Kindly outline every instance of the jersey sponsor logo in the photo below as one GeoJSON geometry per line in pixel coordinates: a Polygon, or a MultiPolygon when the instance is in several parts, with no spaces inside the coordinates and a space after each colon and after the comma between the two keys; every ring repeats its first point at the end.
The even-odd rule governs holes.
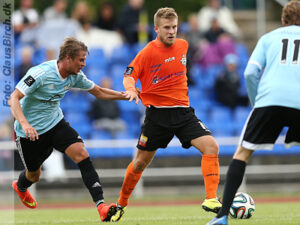
{"type": "Polygon", "coordinates": [[[168,59],[165,59],[165,63],[167,63],[171,61],[174,61],[175,59],[174,55],[173,57],[169,57],[168,59]]]}
{"type": "Polygon", "coordinates": [[[163,64],[156,64],[158,65],[154,65],[150,66],[151,70],[153,68],[159,67],[163,64]]]}
{"type": "Polygon", "coordinates": [[[141,135],[139,141],[139,145],[145,147],[146,147],[146,144],[148,140],[148,137],[147,137],[142,134],[141,135]]]}
{"type": "Polygon", "coordinates": [[[157,84],[159,80],[158,75],[154,75],[156,76],[153,76],[152,80],[152,84],[157,84]]]}
{"type": "Polygon", "coordinates": [[[154,75],[152,78],[152,84],[156,84],[163,81],[168,80],[174,77],[183,75],[185,74],[184,71],[181,71],[173,73],[166,75],[164,75],[159,77],[158,75],[154,75]]]}
{"type": "Polygon", "coordinates": [[[162,64],[156,64],[158,65],[154,65],[150,66],[151,72],[152,73],[153,73],[157,72],[161,70],[161,68],[160,68],[162,64]]]}
{"type": "Polygon", "coordinates": [[[55,105],[59,102],[58,101],[64,96],[57,94],[51,97],[47,100],[40,100],[42,103],[47,104],[51,104],[55,105]]]}
{"type": "Polygon", "coordinates": [[[151,73],[153,73],[157,72],[161,70],[161,68],[156,68],[158,69],[151,70],[151,73]]]}
{"type": "Polygon", "coordinates": [[[180,62],[185,66],[186,66],[186,62],[187,60],[185,54],[183,54],[181,59],[180,62]]]}
{"type": "Polygon", "coordinates": [[[127,67],[125,73],[125,75],[131,75],[134,69],[133,67],[127,67]]]}
{"type": "Polygon", "coordinates": [[[35,80],[32,76],[28,76],[24,81],[25,84],[30,87],[35,81],[35,80]]]}

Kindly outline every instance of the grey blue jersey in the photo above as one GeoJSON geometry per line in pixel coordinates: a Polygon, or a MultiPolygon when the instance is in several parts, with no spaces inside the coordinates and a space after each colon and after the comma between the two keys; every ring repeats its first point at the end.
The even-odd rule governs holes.
{"type": "Polygon", "coordinates": [[[248,93],[251,103],[255,108],[269,106],[282,106],[300,109],[300,57],[299,53],[300,41],[300,26],[291,25],[291,26],[282,27],[266,34],[260,38],[250,58],[244,74],[246,79],[248,93]]]}
{"type": "MultiPolygon", "coordinates": [[[[23,112],[30,125],[35,128],[39,135],[43,134],[52,128],[64,117],[60,106],[60,101],[70,88],[78,88],[88,90],[92,90],[95,84],[90,80],[89,81],[81,70],[78,74],[71,75],[64,79],[59,72],[57,64],[57,60],[51,60],[31,68],[27,73],[19,82],[16,87],[21,92],[25,95],[20,101],[23,112]]],[[[24,132],[19,122],[15,120],[14,128],[15,126],[16,136],[25,137],[24,132]]]]}

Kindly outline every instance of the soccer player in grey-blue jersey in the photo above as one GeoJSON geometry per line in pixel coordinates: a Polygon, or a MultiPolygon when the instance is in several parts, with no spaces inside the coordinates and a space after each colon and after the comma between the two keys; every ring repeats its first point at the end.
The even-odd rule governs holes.
{"type": "Polygon", "coordinates": [[[13,115],[16,119],[15,123],[16,141],[19,152],[25,167],[25,171],[20,174],[19,178],[12,183],[13,188],[20,198],[23,204],[30,208],[37,208],[36,201],[27,189],[34,183],[38,181],[40,176],[42,163],[47,159],[52,152],[54,148],[70,157],[78,165],[84,182],[97,206],[101,221],[109,221],[116,210],[116,204],[105,205],[104,201],[103,192],[99,178],[84,146],[82,139],[74,129],[64,120],[62,111],[59,105],[66,92],[71,88],[79,88],[89,92],[99,99],[118,100],[128,100],[124,93],[119,92],[101,87],[88,80],[81,70],[85,65],[86,55],[88,50],[85,44],[73,38],[66,38],[60,49],[59,59],[46,62],[31,68],[17,85],[9,100],[9,104],[13,115]]]}
{"type": "Polygon", "coordinates": [[[299,52],[300,44],[300,1],[291,1],[283,7],[281,20],[283,27],[277,29],[261,37],[256,46],[250,58],[244,74],[246,79],[248,95],[251,103],[254,107],[247,120],[241,135],[240,142],[238,147],[229,166],[225,183],[222,208],[219,211],[217,216],[210,221],[207,225],[227,225],[228,221],[227,217],[235,195],[242,181],[245,172],[246,164],[255,150],[265,149],[271,150],[283,127],[289,127],[285,139],[285,145],[287,148],[295,145],[300,145],[300,58],[299,52]]]}

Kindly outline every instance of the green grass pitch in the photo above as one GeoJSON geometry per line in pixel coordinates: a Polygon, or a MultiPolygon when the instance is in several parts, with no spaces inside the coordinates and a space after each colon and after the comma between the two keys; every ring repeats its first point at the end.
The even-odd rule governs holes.
{"type": "MultiPolygon", "coordinates": [[[[206,224],[215,214],[206,212],[202,210],[200,205],[179,205],[175,206],[128,206],[122,221],[117,223],[124,225],[194,225],[206,224]]],[[[29,209],[25,209],[15,210],[15,219],[14,224],[23,225],[84,225],[82,224],[89,225],[100,224],[99,216],[95,208],[89,208],[41,209],[37,209],[33,210],[29,209]]],[[[228,224],[253,225],[300,225],[300,202],[289,203],[285,202],[277,202],[275,203],[257,203],[253,217],[247,220],[230,219],[228,224]]],[[[2,219],[5,219],[6,211],[0,211],[1,224],[2,219]]]]}

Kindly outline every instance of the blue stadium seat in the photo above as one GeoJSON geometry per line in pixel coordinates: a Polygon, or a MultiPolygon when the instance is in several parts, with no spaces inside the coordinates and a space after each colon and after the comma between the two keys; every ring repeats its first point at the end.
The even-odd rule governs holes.
{"type": "Polygon", "coordinates": [[[234,134],[235,130],[233,124],[228,121],[226,121],[222,122],[210,123],[207,125],[211,131],[213,135],[213,136],[222,137],[227,137],[234,136],[235,132],[234,134]]]}
{"type": "Polygon", "coordinates": [[[127,67],[127,65],[126,64],[116,63],[117,64],[113,64],[110,68],[110,78],[111,76],[114,81],[116,80],[114,79],[122,80],[123,78],[124,73],[127,67]]]}
{"type": "Polygon", "coordinates": [[[234,122],[245,122],[251,110],[252,110],[251,107],[245,107],[239,106],[235,108],[234,113],[234,122]]]}
{"type": "Polygon", "coordinates": [[[251,110],[251,107],[244,107],[240,106],[235,109],[234,114],[233,120],[235,128],[235,135],[240,135],[246,121],[248,117],[251,110]]]}
{"type": "Polygon", "coordinates": [[[196,64],[192,66],[190,70],[190,74],[192,78],[192,80],[196,83],[196,87],[201,87],[202,84],[201,84],[204,71],[203,67],[199,66],[201,65],[196,64]]]}
{"type": "Polygon", "coordinates": [[[93,48],[89,49],[89,55],[87,56],[86,63],[87,67],[92,66],[90,67],[95,67],[97,68],[106,70],[108,66],[108,61],[104,53],[104,50],[101,48],[93,48]]]}
{"type": "Polygon", "coordinates": [[[45,60],[46,62],[47,57],[47,53],[45,52],[47,52],[45,48],[37,48],[34,53],[33,56],[33,64],[36,65],[43,63],[45,60]]]}
{"type": "Polygon", "coordinates": [[[111,64],[124,64],[128,65],[132,60],[134,57],[134,53],[132,48],[127,44],[123,44],[123,45],[114,49],[113,48],[111,59],[111,64]]]}
{"type": "Polygon", "coordinates": [[[201,95],[201,92],[199,88],[192,86],[193,87],[189,87],[189,89],[188,93],[191,105],[197,104],[197,103],[201,98],[200,93],[201,95]]]}
{"type": "Polygon", "coordinates": [[[92,131],[92,126],[90,122],[82,122],[78,123],[70,123],[71,125],[78,133],[83,139],[89,139],[91,137],[92,131]]]}
{"type": "Polygon", "coordinates": [[[208,121],[205,123],[215,136],[232,136],[234,133],[234,125],[232,121],[232,113],[230,109],[226,107],[218,106],[213,106],[209,112],[208,121]]]}
{"type": "Polygon", "coordinates": [[[237,43],[235,46],[235,50],[239,58],[241,64],[242,63],[243,64],[246,60],[246,65],[249,58],[249,51],[246,45],[241,43],[237,43]]]}
{"type": "Polygon", "coordinates": [[[65,117],[66,121],[67,121],[72,125],[70,126],[75,126],[75,125],[77,126],[84,123],[90,123],[90,121],[87,115],[85,114],[87,113],[81,112],[74,112],[70,111],[65,113],[65,117]]]}
{"type": "Polygon", "coordinates": [[[88,66],[88,67],[85,73],[88,79],[92,80],[93,81],[97,84],[99,84],[99,83],[104,77],[108,76],[108,73],[106,69],[92,66],[88,66]]]}
{"type": "Polygon", "coordinates": [[[92,129],[91,136],[90,135],[91,139],[98,140],[104,139],[105,140],[110,139],[112,138],[110,133],[108,131],[100,130],[92,129]]]}
{"type": "Polygon", "coordinates": [[[231,110],[227,107],[217,106],[213,106],[212,111],[211,109],[210,115],[211,121],[216,122],[223,122],[227,121],[231,122],[233,116],[231,110]]]}

